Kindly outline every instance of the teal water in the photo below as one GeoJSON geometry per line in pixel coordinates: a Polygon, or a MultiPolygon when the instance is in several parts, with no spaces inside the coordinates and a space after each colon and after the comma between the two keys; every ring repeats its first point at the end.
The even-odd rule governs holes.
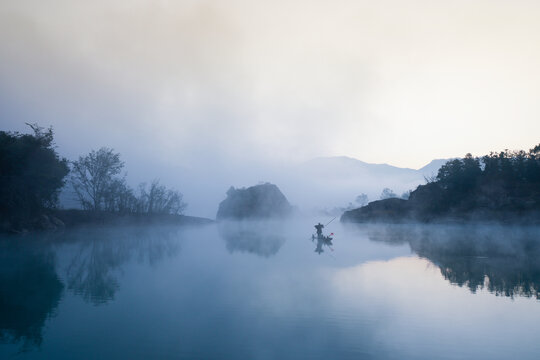
{"type": "Polygon", "coordinates": [[[79,229],[60,233],[0,238],[0,359],[302,359],[504,359],[508,358],[537,359],[540,353],[540,300],[540,227],[398,225],[345,226],[334,220],[324,231],[335,234],[331,246],[320,244],[321,253],[316,252],[317,244],[311,237],[315,220],[296,220],[283,223],[231,223],[188,228],[162,227],[140,227],[79,229]]]}

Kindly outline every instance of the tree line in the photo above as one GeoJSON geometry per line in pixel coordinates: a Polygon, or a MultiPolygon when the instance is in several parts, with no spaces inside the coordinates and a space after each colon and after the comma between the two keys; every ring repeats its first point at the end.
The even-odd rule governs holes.
{"type": "Polygon", "coordinates": [[[57,205],[60,189],[64,186],[66,177],[69,172],[69,162],[64,158],[59,157],[54,147],[53,133],[52,128],[45,129],[32,124],[33,134],[23,134],[0,131],[0,229],[20,228],[27,222],[42,213],[44,209],[52,208],[57,205]]]}
{"type": "Polygon", "coordinates": [[[170,214],[182,214],[187,205],[183,200],[183,196],[178,190],[168,189],[157,180],[152,181],[149,186],[145,183],[140,184],[137,191],[127,185],[125,176],[120,175],[125,164],[120,160],[120,155],[112,149],[104,147],[96,151],[95,150],[73,162],[69,180],[80,204],[85,210],[125,213],[170,214]]]}
{"type": "Polygon", "coordinates": [[[13,132],[0,131],[0,230],[19,229],[29,227],[35,219],[48,211],[58,207],[60,190],[68,183],[72,186],[82,209],[94,212],[105,212],[123,214],[183,214],[187,205],[183,200],[183,196],[179,191],[167,188],[156,179],[149,184],[140,184],[137,189],[130,188],[126,181],[126,175],[121,175],[125,164],[120,158],[120,154],[109,148],[94,150],[72,162],[58,155],[54,141],[54,135],[52,127],[46,129],[35,124],[28,124],[32,130],[33,134],[24,134],[13,132]]]}
{"type": "Polygon", "coordinates": [[[438,214],[452,212],[461,213],[475,210],[500,211],[519,211],[540,210],[540,144],[527,151],[512,151],[492,152],[488,155],[477,157],[468,154],[463,158],[449,161],[439,169],[436,178],[429,180],[427,184],[420,186],[410,194],[410,200],[420,212],[438,214]]]}

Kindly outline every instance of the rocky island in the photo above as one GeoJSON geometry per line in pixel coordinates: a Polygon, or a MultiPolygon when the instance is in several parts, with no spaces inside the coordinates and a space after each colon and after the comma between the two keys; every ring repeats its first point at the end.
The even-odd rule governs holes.
{"type": "Polygon", "coordinates": [[[286,198],[276,185],[270,183],[267,183],[245,188],[236,189],[232,186],[227,192],[227,198],[220,203],[216,218],[218,220],[230,219],[232,220],[251,219],[282,218],[288,216],[292,211],[292,207],[286,198]]]}

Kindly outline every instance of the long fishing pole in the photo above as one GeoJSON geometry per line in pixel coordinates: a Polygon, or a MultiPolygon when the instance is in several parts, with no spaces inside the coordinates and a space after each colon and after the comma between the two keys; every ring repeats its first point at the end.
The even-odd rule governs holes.
{"type": "Polygon", "coordinates": [[[337,216],[335,217],[326,224],[325,227],[327,226],[337,218],[337,216]]]}
{"type": "MultiPolygon", "coordinates": [[[[325,227],[327,226],[337,218],[337,216],[335,217],[326,224],[325,227]]],[[[333,259],[336,259],[332,254],[328,253],[333,259]]],[[[328,245],[328,247],[332,250],[330,251],[334,251],[334,249],[328,245]]],[[[332,232],[331,235],[334,235],[332,232]]]]}

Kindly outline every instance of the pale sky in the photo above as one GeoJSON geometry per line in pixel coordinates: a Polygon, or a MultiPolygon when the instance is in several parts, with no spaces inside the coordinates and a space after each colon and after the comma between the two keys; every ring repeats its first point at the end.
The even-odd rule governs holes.
{"type": "Polygon", "coordinates": [[[369,162],[419,168],[435,158],[459,157],[468,152],[478,155],[505,148],[526,150],[540,142],[540,1],[480,1],[394,0],[380,1],[298,0],[276,1],[233,0],[221,1],[157,1],[133,0],[79,1],[3,0],[0,5],[0,118],[2,130],[25,130],[24,121],[55,127],[59,152],[71,159],[104,145],[117,149],[127,161],[182,167],[198,164],[301,161],[319,156],[345,155],[369,162]]]}

